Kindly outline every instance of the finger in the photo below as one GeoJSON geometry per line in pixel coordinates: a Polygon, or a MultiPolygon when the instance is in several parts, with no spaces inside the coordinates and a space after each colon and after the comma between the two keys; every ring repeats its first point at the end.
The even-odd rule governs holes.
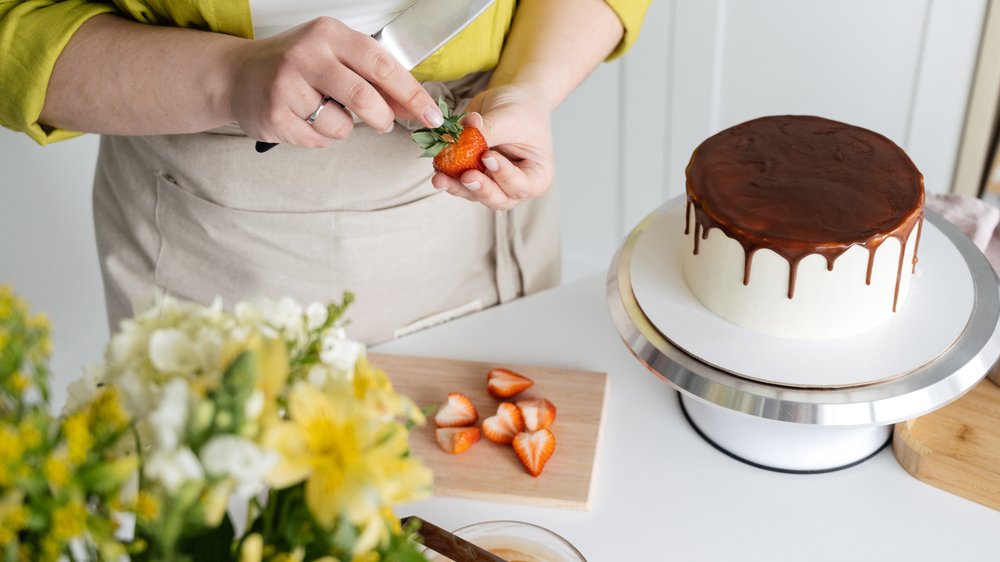
{"type": "Polygon", "coordinates": [[[464,187],[460,181],[439,172],[432,177],[431,183],[437,189],[448,193],[454,196],[473,201],[477,201],[473,193],[468,189],[464,187]]]}
{"type": "Polygon", "coordinates": [[[332,139],[323,135],[294,113],[289,111],[287,117],[280,125],[280,129],[281,133],[276,138],[270,139],[259,139],[271,142],[278,142],[284,144],[291,144],[304,147],[313,148],[323,148],[329,145],[332,139]]]}
{"type": "Polygon", "coordinates": [[[358,34],[352,38],[352,46],[341,56],[344,63],[361,76],[400,104],[409,115],[415,116],[428,127],[436,127],[442,124],[443,116],[435,101],[406,68],[401,65],[393,56],[379,46],[376,40],[362,34],[358,34]]]}
{"type": "Polygon", "coordinates": [[[549,183],[541,176],[534,160],[523,160],[519,162],[520,166],[516,165],[501,153],[495,150],[488,150],[482,154],[481,160],[489,175],[499,186],[506,195],[514,200],[521,201],[539,194],[540,186],[546,191],[549,183]]]}
{"type": "Polygon", "coordinates": [[[460,122],[463,126],[472,127],[478,129],[483,135],[488,145],[500,144],[493,140],[494,135],[492,125],[486,121],[480,113],[474,112],[470,112],[464,116],[460,122]]]}
{"type": "Polygon", "coordinates": [[[390,128],[394,121],[395,115],[386,102],[373,85],[348,67],[341,64],[333,64],[323,72],[310,77],[310,83],[318,90],[325,93],[342,105],[354,112],[362,121],[377,131],[384,131],[390,128]]]}
{"type": "Polygon", "coordinates": [[[316,117],[312,125],[313,129],[320,134],[330,139],[343,140],[349,136],[353,129],[353,120],[350,114],[344,109],[334,100],[329,100],[316,117]]]}
{"type": "Polygon", "coordinates": [[[518,201],[514,200],[507,195],[498,183],[488,176],[477,170],[470,170],[463,173],[460,178],[460,182],[471,194],[474,199],[491,209],[500,210],[505,210],[515,207],[518,201]]]}

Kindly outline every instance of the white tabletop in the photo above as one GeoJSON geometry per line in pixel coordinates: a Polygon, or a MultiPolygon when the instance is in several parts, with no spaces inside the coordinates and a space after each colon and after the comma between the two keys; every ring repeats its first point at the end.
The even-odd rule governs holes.
{"type": "Polygon", "coordinates": [[[451,498],[433,498],[398,508],[399,515],[415,514],[446,528],[456,528],[475,522],[500,519],[525,520],[548,528],[571,540],[591,562],[647,561],[867,561],[955,561],[1000,560],[1000,513],[918,481],[899,466],[888,448],[859,466],[828,474],[791,475],[754,468],[727,457],[697,436],[680,413],[676,391],[651,374],[630,355],[612,327],[605,302],[604,279],[595,277],[515,301],[372,349],[379,352],[604,371],[610,375],[609,401],[597,462],[596,487],[592,511],[580,512],[451,498]]]}

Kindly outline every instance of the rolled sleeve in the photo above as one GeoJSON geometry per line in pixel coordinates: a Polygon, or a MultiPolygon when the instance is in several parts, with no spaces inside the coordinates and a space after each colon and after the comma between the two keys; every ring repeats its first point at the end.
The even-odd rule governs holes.
{"type": "Polygon", "coordinates": [[[74,136],[80,133],[41,125],[38,121],[45,102],[47,87],[57,59],[79,27],[93,16],[115,11],[114,5],[75,0],[58,1],[31,0],[27,1],[0,2],[0,125],[27,134],[40,145],[74,136]]]}
{"type": "Polygon", "coordinates": [[[608,61],[613,60],[624,54],[637,40],[646,13],[652,0],[604,0],[619,18],[624,28],[624,33],[621,41],[608,57],[608,61]]]}

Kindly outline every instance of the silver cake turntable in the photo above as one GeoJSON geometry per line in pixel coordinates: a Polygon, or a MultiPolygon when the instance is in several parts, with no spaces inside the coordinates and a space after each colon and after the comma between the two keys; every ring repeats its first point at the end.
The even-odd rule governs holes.
{"type": "Polygon", "coordinates": [[[1000,356],[1000,287],[992,267],[969,239],[941,216],[927,210],[919,254],[920,264],[908,301],[895,317],[884,324],[860,335],[820,343],[765,336],[733,326],[702,307],[679,278],[678,240],[683,230],[684,197],[669,201],[645,218],[628,236],[611,263],[606,290],[613,322],[626,346],[652,372],[679,390],[683,409],[697,432],[722,451],[755,466],[790,472],[822,472],[851,466],[877,453],[889,439],[893,424],[930,412],[961,396],[983,378],[1000,356]]]}

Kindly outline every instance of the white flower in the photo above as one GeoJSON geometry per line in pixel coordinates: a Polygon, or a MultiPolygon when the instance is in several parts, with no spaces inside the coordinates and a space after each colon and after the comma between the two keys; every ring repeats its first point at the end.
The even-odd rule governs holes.
{"type": "Polygon", "coordinates": [[[265,477],[279,460],[278,454],[272,451],[265,452],[250,440],[233,435],[222,435],[211,438],[202,448],[200,457],[205,470],[209,475],[217,477],[231,477],[236,483],[235,495],[243,500],[260,493],[265,487],[265,477]]]}
{"type": "Polygon", "coordinates": [[[313,302],[306,308],[306,314],[307,328],[310,330],[315,330],[321,328],[327,320],[328,316],[328,311],[327,307],[318,302],[313,302]]]}
{"type": "Polygon", "coordinates": [[[308,371],[306,379],[313,386],[319,388],[324,388],[331,377],[331,374],[328,367],[320,364],[312,365],[308,371]]]}
{"type": "Polygon", "coordinates": [[[258,419],[263,411],[266,404],[266,398],[263,392],[259,389],[255,389],[245,404],[244,411],[246,417],[251,420],[255,420],[258,419]]]}
{"type": "Polygon", "coordinates": [[[160,484],[170,493],[175,493],[187,481],[200,481],[205,477],[202,467],[194,453],[187,447],[183,447],[174,451],[167,451],[159,450],[152,453],[146,460],[144,464],[144,473],[147,478],[160,484]]]}
{"type": "Polygon", "coordinates": [[[124,405],[127,412],[134,418],[140,418],[147,414],[155,402],[156,389],[153,382],[142,377],[135,371],[130,369],[116,377],[112,382],[121,392],[124,398],[124,405]]]}
{"type": "Polygon", "coordinates": [[[343,338],[337,337],[339,330],[331,330],[332,334],[323,335],[320,360],[324,363],[343,373],[352,374],[356,363],[365,352],[365,344],[343,338]]]}
{"type": "Polygon", "coordinates": [[[68,386],[67,393],[67,400],[63,412],[68,413],[76,412],[92,402],[97,395],[99,386],[104,383],[106,371],[103,365],[95,364],[85,368],[83,376],[74,381],[68,386]]]}
{"type": "Polygon", "coordinates": [[[153,366],[162,373],[169,374],[192,374],[198,371],[203,364],[203,359],[195,342],[184,333],[176,329],[162,329],[153,332],[149,340],[149,359],[153,366]]]}
{"type": "Polygon", "coordinates": [[[175,377],[163,387],[159,405],[147,416],[158,448],[163,451],[172,451],[177,448],[180,443],[188,417],[188,409],[189,388],[187,383],[182,377],[175,377]]]}

